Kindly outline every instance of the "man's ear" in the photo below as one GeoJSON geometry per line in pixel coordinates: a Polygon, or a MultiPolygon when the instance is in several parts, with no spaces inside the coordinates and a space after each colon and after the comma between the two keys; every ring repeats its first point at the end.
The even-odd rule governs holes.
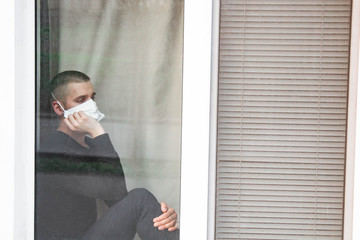
{"type": "Polygon", "coordinates": [[[52,104],[53,109],[55,113],[59,116],[63,115],[64,111],[63,110],[57,101],[53,101],[52,104]]]}

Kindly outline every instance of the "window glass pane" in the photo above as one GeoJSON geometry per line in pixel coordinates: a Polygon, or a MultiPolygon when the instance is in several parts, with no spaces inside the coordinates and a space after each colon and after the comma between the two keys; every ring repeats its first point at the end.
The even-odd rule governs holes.
{"type": "Polygon", "coordinates": [[[346,0],[300,1],[245,1],[222,0],[220,18],[220,44],[218,109],[216,223],[216,239],[342,239],[343,219],[345,150],[348,86],[348,69],[351,5],[351,1],[346,0]]]}
{"type": "Polygon", "coordinates": [[[180,231],[160,231],[154,227],[153,218],[162,215],[159,201],[167,203],[168,222],[175,226],[173,220],[179,211],[180,187],[180,164],[182,76],[183,16],[183,0],[161,1],[137,1],[73,0],[68,1],[40,0],[37,6],[37,79],[36,194],[35,239],[69,239],[82,237],[86,239],[130,239],[136,233],[135,239],[150,237],[149,239],[177,239],[180,231]]]}

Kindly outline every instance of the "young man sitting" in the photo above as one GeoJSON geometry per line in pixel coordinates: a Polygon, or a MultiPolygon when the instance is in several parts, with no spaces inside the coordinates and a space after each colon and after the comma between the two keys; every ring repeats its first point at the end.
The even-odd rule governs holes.
{"type": "Polygon", "coordinates": [[[94,100],[95,92],[89,77],[79,71],[65,71],[55,76],[51,83],[51,93],[53,97],[52,108],[59,117],[59,124],[57,129],[38,151],[36,165],[36,240],[68,239],[95,240],[132,240],[137,232],[142,240],[179,239],[179,231],[177,227],[177,215],[175,211],[164,203],[160,204],[150,192],[144,189],[135,189],[129,192],[127,191],[123,169],[119,157],[114,148],[107,133],[99,122],[105,116],[98,110],[94,100]],[[110,208],[98,219],[96,203],[103,200],[110,208]]]}

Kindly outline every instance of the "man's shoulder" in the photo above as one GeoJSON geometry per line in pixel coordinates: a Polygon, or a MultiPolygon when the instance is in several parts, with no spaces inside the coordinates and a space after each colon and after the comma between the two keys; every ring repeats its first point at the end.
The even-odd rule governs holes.
{"type": "Polygon", "coordinates": [[[60,131],[53,131],[47,139],[41,144],[39,149],[38,152],[40,154],[67,154],[72,153],[76,145],[74,143],[72,138],[66,134],[60,131]]]}
{"type": "Polygon", "coordinates": [[[118,156],[113,148],[108,136],[106,135],[92,139],[88,139],[89,148],[84,147],[77,142],[72,138],[66,134],[61,132],[53,132],[40,148],[37,153],[36,168],[38,172],[53,173],[64,173],[68,174],[73,173],[80,174],[100,174],[102,175],[107,174],[119,176],[123,176],[124,174],[118,156]]]}

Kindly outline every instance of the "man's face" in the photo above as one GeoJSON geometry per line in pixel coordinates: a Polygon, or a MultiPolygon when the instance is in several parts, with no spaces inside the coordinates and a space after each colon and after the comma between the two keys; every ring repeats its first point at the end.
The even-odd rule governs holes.
{"type": "Polygon", "coordinates": [[[67,93],[63,100],[65,105],[64,107],[66,110],[81,104],[91,99],[95,100],[95,92],[93,86],[90,81],[86,82],[72,82],[67,85],[66,93],[67,93]]]}

